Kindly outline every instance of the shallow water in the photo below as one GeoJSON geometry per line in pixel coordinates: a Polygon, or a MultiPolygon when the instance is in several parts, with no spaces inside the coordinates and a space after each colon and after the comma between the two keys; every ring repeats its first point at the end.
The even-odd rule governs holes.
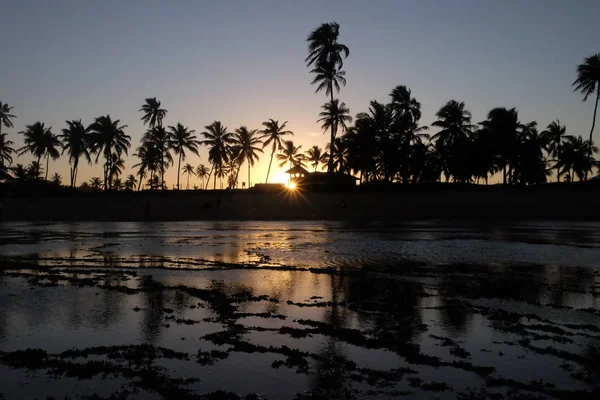
{"type": "Polygon", "coordinates": [[[365,224],[298,222],[67,223],[61,224],[17,223],[0,224],[0,398],[36,398],[97,395],[131,398],[191,397],[222,390],[243,395],[253,393],[269,398],[391,398],[401,394],[415,398],[454,398],[462,396],[540,396],[544,398],[581,396],[600,387],[600,224],[560,222],[505,224],[424,221],[401,224],[365,224]],[[41,349],[45,352],[18,352],[26,349],[41,349]]]}

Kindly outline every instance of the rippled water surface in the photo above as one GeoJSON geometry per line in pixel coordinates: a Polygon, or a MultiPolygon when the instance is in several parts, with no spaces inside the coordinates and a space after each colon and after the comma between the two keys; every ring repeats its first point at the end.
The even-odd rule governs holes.
{"type": "Polygon", "coordinates": [[[600,395],[600,224],[560,222],[503,224],[423,221],[403,224],[290,222],[66,223],[62,224],[5,223],[0,225],[0,398],[32,398],[89,396],[135,398],[233,398],[237,395],[270,398],[394,398],[400,395],[416,398],[567,398],[600,395]]]}

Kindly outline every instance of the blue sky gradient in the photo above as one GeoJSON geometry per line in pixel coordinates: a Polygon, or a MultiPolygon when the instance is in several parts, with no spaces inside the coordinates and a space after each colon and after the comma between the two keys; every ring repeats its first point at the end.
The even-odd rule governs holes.
{"type": "MultiPolygon", "coordinates": [[[[580,94],[571,92],[577,66],[586,57],[600,51],[599,1],[510,1],[274,1],[61,1],[4,1],[0,18],[0,34],[4,39],[0,78],[0,100],[14,106],[15,128],[8,131],[12,140],[21,145],[17,132],[38,120],[52,126],[58,134],[66,119],[82,119],[86,124],[107,113],[129,126],[126,132],[132,136],[132,154],[144,131],[138,111],[145,97],[158,97],[168,111],[166,126],[181,122],[200,133],[211,121],[220,120],[232,130],[243,124],[256,129],[268,118],[288,120],[288,127],[295,132],[294,142],[306,149],[315,144],[325,146],[327,139],[316,122],[321,105],[327,100],[324,93],[315,94],[305,62],[307,35],[322,22],[337,21],[341,26],[340,41],[352,50],[345,64],[348,83],[339,96],[355,114],[366,110],[370,100],[386,101],[393,86],[408,85],[423,108],[422,124],[429,125],[435,118],[435,113],[448,99],[464,100],[476,123],[483,120],[490,109],[497,106],[516,107],[523,122],[536,120],[542,128],[555,118],[567,125],[568,133],[588,136],[593,110],[593,102],[582,103],[580,94]]],[[[80,167],[79,181],[102,175],[101,165],[80,167]]],[[[50,174],[57,172],[68,179],[67,157],[50,165],[50,174]]],[[[252,181],[263,181],[269,157],[263,156],[252,181]]],[[[207,149],[202,149],[200,159],[191,156],[188,161],[194,165],[207,162],[207,149]]],[[[170,187],[175,183],[176,169],[171,167],[166,177],[170,187]]],[[[130,156],[126,161],[127,174],[136,161],[130,156]]],[[[29,162],[31,157],[21,157],[18,162],[29,162]]],[[[273,176],[281,180],[281,170],[273,176]]]]}

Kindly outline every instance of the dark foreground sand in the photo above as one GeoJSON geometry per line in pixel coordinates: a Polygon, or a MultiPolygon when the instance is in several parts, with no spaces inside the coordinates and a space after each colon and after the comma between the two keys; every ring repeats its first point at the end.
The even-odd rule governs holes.
{"type": "Polygon", "coordinates": [[[59,197],[25,197],[5,198],[3,202],[2,219],[10,221],[79,220],[115,221],[174,220],[395,220],[418,219],[491,219],[495,220],[514,219],[600,220],[600,190],[514,190],[404,192],[400,193],[304,193],[286,191],[277,193],[260,193],[248,191],[190,191],[186,192],[93,194],[59,197]]]}

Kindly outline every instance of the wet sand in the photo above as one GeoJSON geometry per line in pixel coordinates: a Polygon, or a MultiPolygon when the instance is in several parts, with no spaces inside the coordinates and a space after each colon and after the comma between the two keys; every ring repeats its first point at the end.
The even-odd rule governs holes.
{"type": "Polygon", "coordinates": [[[3,200],[2,219],[8,221],[161,221],[226,220],[293,220],[390,221],[434,219],[505,220],[539,219],[550,220],[600,220],[600,188],[575,186],[558,189],[544,188],[520,188],[482,187],[465,191],[446,190],[440,191],[408,191],[393,193],[315,193],[287,190],[277,193],[262,193],[244,190],[228,191],[196,191],[141,193],[86,194],[58,197],[8,197],[3,200]]]}
{"type": "Polygon", "coordinates": [[[600,393],[600,224],[547,223],[511,224],[417,222],[397,225],[367,224],[267,222],[261,223],[145,223],[1,224],[0,229],[0,398],[93,398],[247,398],[293,399],[338,398],[414,398],[471,399],[596,398],[600,393]]]}

